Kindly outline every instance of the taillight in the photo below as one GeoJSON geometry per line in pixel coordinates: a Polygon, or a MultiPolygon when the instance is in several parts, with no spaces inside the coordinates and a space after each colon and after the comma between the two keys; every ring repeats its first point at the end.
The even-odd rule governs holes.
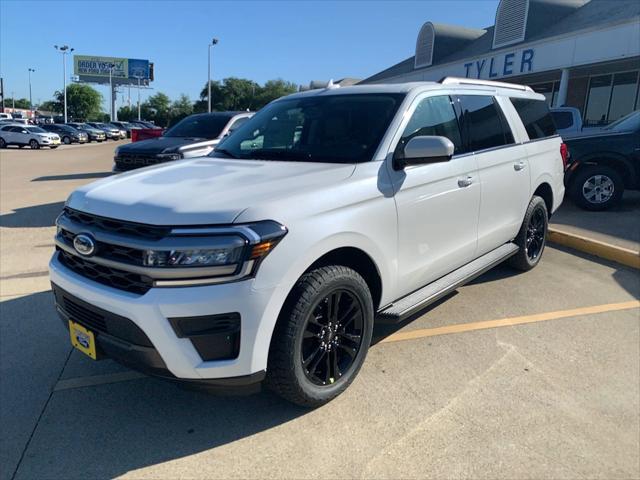
{"type": "Polygon", "coordinates": [[[569,151],[567,145],[563,142],[560,147],[560,153],[562,158],[563,166],[564,170],[568,169],[567,168],[569,156],[569,151]]]}

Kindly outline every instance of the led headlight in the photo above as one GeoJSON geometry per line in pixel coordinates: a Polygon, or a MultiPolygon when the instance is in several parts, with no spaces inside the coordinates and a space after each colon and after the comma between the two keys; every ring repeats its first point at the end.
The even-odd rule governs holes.
{"type": "Polygon", "coordinates": [[[156,267],[189,267],[229,265],[238,263],[241,258],[244,246],[236,247],[201,249],[175,250],[163,251],[147,250],[144,254],[143,262],[145,266],[156,267]]]}

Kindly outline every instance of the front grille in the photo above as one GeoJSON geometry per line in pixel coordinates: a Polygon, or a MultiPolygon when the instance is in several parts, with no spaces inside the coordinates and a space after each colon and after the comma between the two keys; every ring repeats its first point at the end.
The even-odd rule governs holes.
{"type": "Polygon", "coordinates": [[[115,288],[142,295],[146,293],[152,286],[153,282],[151,278],[141,275],[101,265],[87,261],[79,257],[70,254],[59,248],[58,249],[60,262],[71,270],[96,282],[115,288]]]}
{"type": "Polygon", "coordinates": [[[115,159],[116,166],[121,170],[129,170],[162,163],[168,161],[168,159],[161,159],[152,154],[140,154],[120,153],[115,159]]]}
{"type": "Polygon", "coordinates": [[[76,297],[54,284],[52,284],[52,288],[58,308],[71,320],[82,325],[90,330],[100,333],[104,333],[133,344],[148,347],[153,347],[152,343],[143,331],[133,322],[129,319],[101,309],[82,300],[76,297]]]}
{"type": "Polygon", "coordinates": [[[170,232],[171,228],[167,226],[156,226],[137,223],[113,219],[106,218],[82,212],[66,207],[63,212],[72,222],[90,227],[94,227],[107,232],[146,238],[159,239],[167,236],[170,232]]]}

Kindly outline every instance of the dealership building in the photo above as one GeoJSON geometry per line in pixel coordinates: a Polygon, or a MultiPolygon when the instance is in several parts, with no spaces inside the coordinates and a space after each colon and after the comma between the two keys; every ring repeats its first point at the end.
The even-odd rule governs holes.
{"type": "Polygon", "coordinates": [[[608,123],[640,107],[640,0],[501,0],[496,11],[495,25],[482,29],[426,22],[419,31],[413,56],[366,79],[360,83],[390,83],[416,81],[437,81],[447,76],[514,82],[529,85],[536,91],[544,94],[551,106],[570,106],[580,109],[586,125],[599,125],[608,123]]]}

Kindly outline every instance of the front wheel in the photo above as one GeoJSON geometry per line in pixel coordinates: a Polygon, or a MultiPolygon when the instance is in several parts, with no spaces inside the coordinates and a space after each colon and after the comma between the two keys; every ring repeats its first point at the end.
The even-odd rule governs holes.
{"type": "Polygon", "coordinates": [[[29,142],[30,149],[39,149],[40,147],[40,146],[37,140],[33,139],[29,142]]]}
{"type": "Polygon", "coordinates": [[[372,298],[366,282],[357,272],[344,266],[333,265],[318,268],[303,275],[288,297],[273,334],[269,355],[266,382],[267,386],[287,400],[302,406],[317,407],[330,401],[344,391],[354,379],[363,363],[370,345],[373,327],[374,313],[372,298]]]}
{"type": "Polygon", "coordinates": [[[67,145],[71,144],[71,138],[67,136],[64,136],[62,140],[65,145],[67,145]]]}
{"type": "Polygon", "coordinates": [[[599,165],[592,165],[584,168],[578,171],[573,178],[569,187],[569,194],[576,204],[582,208],[587,210],[596,211],[604,210],[613,207],[621,200],[624,189],[624,182],[621,175],[616,171],[610,167],[599,165]]]}
{"type": "Polygon", "coordinates": [[[519,248],[518,253],[510,258],[509,262],[512,267],[522,271],[527,271],[533,269],[539,262],[542,256],[546,243],[548,223],[548,213],[546,205],[543,199],[538,196],[534,196],[531,200],[528,207],[520,230],[514,241],[519,248]]]}
{"type": "Polygon", "coordinates": [[[7,146],[6,141],[2,138],[0,138],[0,149],[5,149],[7,146]]]}

